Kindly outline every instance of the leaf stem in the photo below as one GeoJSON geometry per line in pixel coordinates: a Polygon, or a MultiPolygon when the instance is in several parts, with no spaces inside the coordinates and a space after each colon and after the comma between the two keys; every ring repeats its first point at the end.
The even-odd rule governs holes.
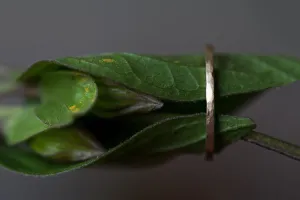
{"type": "Polygon", "coordinates": [[[12,84],[10,85],[4,86],[0,88],[0,101],[8,97],[15,95],[18,91],[23,90],[23,92],[24,96],[31,97],[37,97],[39,96],[38,89],[34,87],[18,85],[19,84],[12,84]]]}
{"type": "Polygon", "coordinates": [[[251,132],[251,133],[244,137],[243,140],[261,147],[280,154],[295,160],[300,161],[300,146],[272,137],[262,133],[256,132],[251,132]]]}
{"type": "Polygon", "coordinates": [[[22,106],[14,106],[16,105],[10,106],[4,106],[0,105],[0,120],[4,118],[6,118],[13,114],[14,113],[20,110],[21,108],[22,110],[22,106]]]}

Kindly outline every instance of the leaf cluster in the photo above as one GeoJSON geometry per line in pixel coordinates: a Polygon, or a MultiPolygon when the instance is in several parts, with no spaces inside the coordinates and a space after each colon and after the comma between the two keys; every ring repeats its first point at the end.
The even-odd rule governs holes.
{"type": "MultiPolygon", "coordinates": [[[[206,107],[205,98],[206,81],[205,76],[205,60],[203,55],[144,55],[128,53],[110,53],[98,55],[75,57],[65,57],[52,60],[43,60],[35,63],[20,75],[13,84],[17,83],[23,85],[25,89],[34,88],[35,94],[26,95],[26,102],[20,106],[8,109],[0,107],[0,117],[4,120],[3,140],[0,146],[0,164],[4,167],[13,171],[24,174],[42,176],[57,174],[93,165],[120,164],[130,165],[151,160],[151,164],[155,163],[160,164],[173,156],[191,153],[199,155],[204,152],[204,146],[206,137],[205,114],[206,107]]],[[[300,79],[300,60],[291,57],[281,56],[266,56],[243,54],[231,54],[217,53],[214,58],[216,77],[216,106],[217,118],[216,151],[220,152],[229,145],[250,135],[256,127],[255,122],[248,118],[229,115],[237,108],[241,106],[247,101],[270,88],[283,86],[294,82],[300,79]]],[[[1,92],[11,89],[9,85],[1,88],[1,92]]]]}

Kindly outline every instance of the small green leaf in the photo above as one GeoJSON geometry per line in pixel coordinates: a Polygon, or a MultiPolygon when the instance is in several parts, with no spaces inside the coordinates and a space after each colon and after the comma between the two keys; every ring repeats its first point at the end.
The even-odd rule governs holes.
{"type": "MultiPolygon", "coordinates": [[[[28,81],[40,75],[39,73],[32,73],[35,69],[40,68],[48,69],[47,66],[56,66],[58,69],[63,67],[83,72],[96,77],[107,78],[137,91],[145,93],[161,99],[177,101],[193,101],[205,99],[205,63],[202,55],[155,56],[155,55],[150,56],[128,53],[112,53],[95,56],[71,57],[65,57],[50,61],[43,61],[33,64],[30,69],[19,78],[20,81],[28,81]]],[[[215,53],[215,62],[217,81],[217,87],[220,96],[224,96],[262,91],[274,87],[282,86],[296,81],[300,79],[300,61],[299,59],[282,56],[261,56],[246,54],[231,54],[215,53]]]]}
{"type": "Polygon", "coordinates": [[[66,126],[72,123],[73,121],[73,116],[71,111],[63,104],[62,103],[55,100],[50,99],[37,106],[35,110],[35,114],[43,123],[52,128],[56,128],[66,126]]]}
{"type": "MultiPolygon", "coordinates": [[[[18,147],[0,147],[0,162],[4,167],[17,172],[27,174],[43,176],[48,175],[52,175],[77,169],[96,163],[100,165],[107,165],[118,162],[122,163],[127,161],[134,157],[146,158],[158,153],[161,153],[161,157],[172,150],[177,150],[182,148],[186,148],[192,145],[205,142],[205,114],[201,114],[178,116],[172,115],[162,115],[158,117],[143,119],[137,117],[136,123],[139,123],[139,120],[146,120],[149,125],[122,141],[117,145],[109,149],[100,156],[82,162],[71,164],[60,164],[52,162],[42,157],[26,151],[18,149],[18,147]]],[[[218,142],[220,148],[228,145],[228,141],[233,142],[244,136],[248,131],[254,129],[255,125],[250,119],[227,116],[220,116],[220,130],[217,134],[217,139],[223,139],[218,142]],[[226,140],[226,144],[222,142],[226,140]]]]}
{"type": "Polygon", "coordinates": [[[5,121],[3,130],[5,139],[7,144],[12,145],[19,143],[35,135],[48,129],[50,127],[49,126],[41,121],[35,114],[35,106],[29,106],[21,109],[14,113],[6,120],[5,121]]]}
{"type": "Polygon", "coordinates": [[[55,72],[49,72],[43,75],[40,80],[41,104],[36,104],[27,109],[21,110],[13,115],[7,121],[4,130],[7,144],[12,145],[22,142],[37,134],[51,128],[56,128],[66,126],[71,124],[76,116],[82,115],[90,109],[91,109],[97,98],[97,86],[93,78],[85,74],[68,71],[59,71],[55,72]]]}
{"type": "Polygon", "coordinates": [[[97,98],[97,86],[93,78],[88,75],[81,73],[69,71],[57,71],[55,72],[49,72],[42,75],[40,84],[41,94],[42,101],[46,101],[50,99],[54,99],[64,105],[75,115],[82,115],[88,111],[92,107],[95,102],[97,98]]]}
{"type": "Polygon", "coordinates": [[[64,128],[60,129],[52,129],[45,132],[41,134],[35,136],[28,141],[29,146],[37,153],[42,156],[49,158],[52,160],[62,162],[72,162],[83,161],[100,155],[103,153],[101,149],[99,144],[95,140],[95,139],[88,134],[73,128],[64,128]]]}
{"type": "Polygon", "coordinates": [[[73,118],[72,113],[65,105],[58,102],[54,100],[49,99],[49,100],[40,104],[34,104],[17,108],[13,110],[7,110],[5,114],[3,109],[3,114],[7,115],[2,117],[6,120],[4,120],[4,129],[3,129],[5,140],[8,145],[14,145],[22,142],[32,137],[49,129],[54,128],[63,127],[69,125],[73,122],[73,118]]]}
{"type": "Polygon", "coordinates": [[[94,107],[92,111],[100,117],[109,118],[130,114],[143,113],[143,114],[160,109],[163,105],[163,103],[157,99],[151,96],[143,94],[140,94],[125,87],[117,84],[112,83],[108,83],[102,80],[97,81],[98,91],[98,97],[94,107]]]}

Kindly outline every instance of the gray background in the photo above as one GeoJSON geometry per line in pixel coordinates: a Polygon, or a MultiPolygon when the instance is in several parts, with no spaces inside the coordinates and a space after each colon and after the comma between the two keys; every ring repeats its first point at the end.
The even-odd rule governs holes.
{"type": "MultiPolygon", "coordinates": [[[[203,45],[208,42],[214,43],[218,51],[234,52],[279,53],[300,56],[299,2],[295,1],[262,1],[254,0],[200,1],[184,0],[163,1],[155,0],[148,1],[136,0],[104,0],[66,1],[58,0],[46,1],[30,0],[24,1],[2,0],[0,4],[0,63],[13,67],[26,67],[38,60],[70,55],[79,55],[118,51],[150,53],[185,53],[202,51],[203,45]]],[[[0,169],[0,198],[4,200],[27,199],[59,200],[74,199],[128,200],[143,199],[203,199],[207,200],[224,199],[300,199],[300,194],[297,190],[300,184],[299,163],[243,142],[238,142],[223,153],[212,163],[205,163],[202,158],[189,156],[179,157],[163,166],[150,169],[131,170],[127,169],[94,169],[82,170],[55,177],[39,179],[16,174],[0,169]]],[[[258,123],[258,130],[300,144],[300,112],[296,109],[300,100],[300,83],[296,83],[267,93],[242,110],[239,115],[251,117],[258,123]]]]}

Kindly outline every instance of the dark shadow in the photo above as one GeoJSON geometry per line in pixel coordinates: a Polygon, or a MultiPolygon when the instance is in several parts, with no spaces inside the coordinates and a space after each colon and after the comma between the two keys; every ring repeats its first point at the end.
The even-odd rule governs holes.
{"type": "Polygon", "coordinates": [[[110,119],[99,118],[93,114],[88,114],[76,120],[75,125],[82,129],[86,130],[94,135],[99,142],[100,142],[104,149],[110,149],[116,146],[129,138],[138,132],[150,125],[166,117],[166,115],[159,116],[151,114],[147,115],[137,114],[133,114],[125,116],[117,117],[110,119]]]}
{"type": "MultiPolygon", "coordinates": [[[[236,111],[242,107],[245,106],[253,101],[260,96],[264,92],[254,92],[242,94],[238,94],[227,96],[225,96],[221,97],[216,94],[219,94],[218,83],[218,79],[216,74],[215,82],[216,80],[215,95],[215,105],[216,113],[221,114],[231,114],[231,113],[236,111]]],[[[160,110],[157,112],[167,113],[169,112],[183,114],[190,114],[202,112],[206,112],[206,103],[205,99],[200,101],[190,102],[180,102],[164,101],[164,107],[160,110]]]]}
{"type": "Polygon", "coordinates": [[[104,149],[108,150],[109,149],[114,147],[133,135],[138,129],[138,124],[137,126],[133,126],[133,124],[128,123],[121,118],[111,119],[102,119],[104,118],[99,119],[96,115],[90,114],[76,120],[76,126],[77,126],[81,129],[87,130],[89,132],[93,134],[100,143],[104,149]]]}

